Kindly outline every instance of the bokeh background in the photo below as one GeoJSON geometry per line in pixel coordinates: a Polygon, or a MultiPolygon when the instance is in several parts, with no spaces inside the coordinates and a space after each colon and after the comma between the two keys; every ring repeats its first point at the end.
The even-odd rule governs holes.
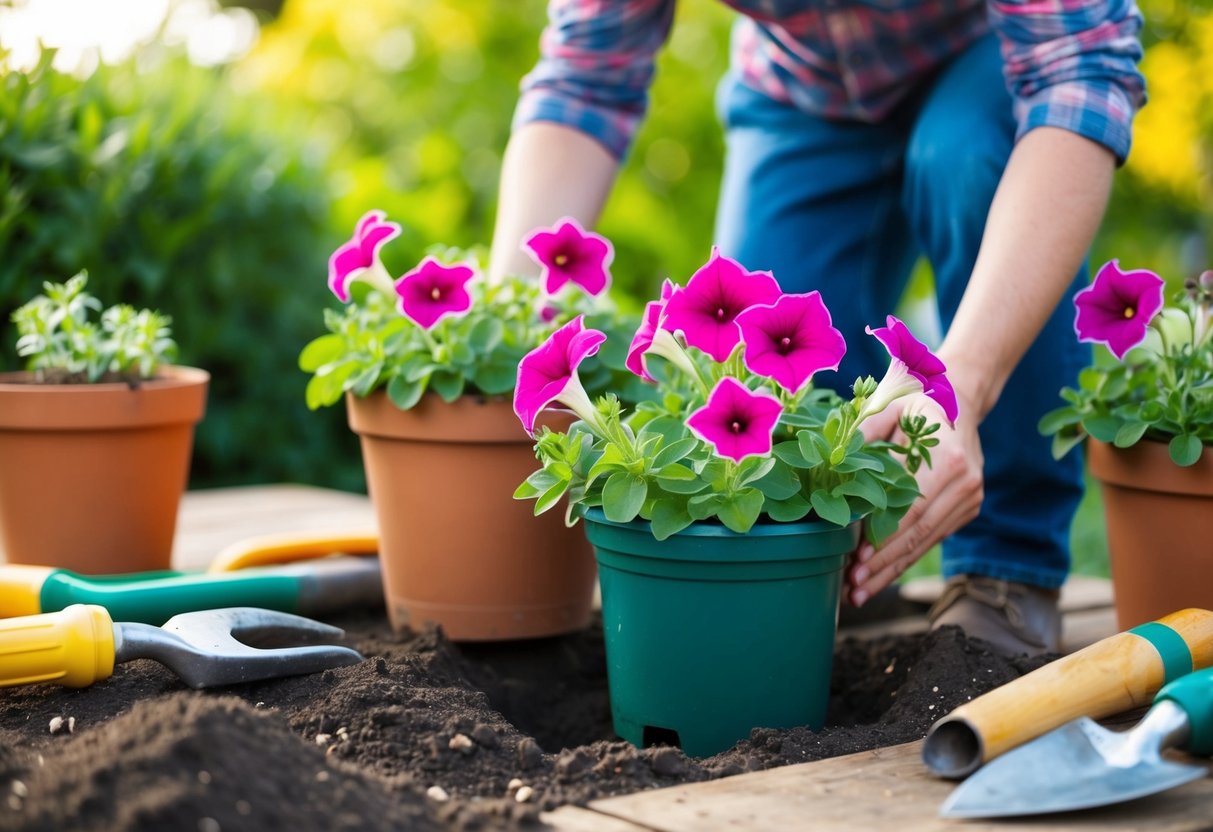
{"type": "MultiPolygon", "coordinates": [[[[0,370],[17,368],[8,314],[50,280],[61,280],[87,267],[92,288],[104,301],[153,306],[173,316],[182,362],[206,368],[214,376],[208,414],[199,429],[191,487],[287,481],[363,490],[358,447],[339,408],[312,413],[303,406],[306,377],[295,364],[300,347],[321,331],[327,256],[367,208],[382,207],[407,230],[385,255],[393,272],[405,271],[433,243],[470,246],[490,241],[499,169],[519,80],[534,63],[545,14],[542,0],[164,0],[0,0],[0,370]]],[[[621,306],[636,308],[668,275],[683,282],[708,255],[723,145],[713,106],[713,86],[725,67],[731,12],[715,2],[682,2],[669,44],[660,57],[651,110],[599,226],[616,244],[615,286],[621,306]]],[[[1116,182],[1114,198],[1092,257],[1159,271],[1175,286],[1210,265],[1213,125],[1213,11],[1208,0],[1140,0],[1147,22],[1143,37],[1150,102],[1137,121],[1134,150],[1116,182]]],[[[1098,496],[1092,488],[1074,532],[1077,570],[1107,572],[1098,496]]],[[[907,314],[921,317],[931,293],[930,269],[921,264],[906,300],[907,314]]]]}

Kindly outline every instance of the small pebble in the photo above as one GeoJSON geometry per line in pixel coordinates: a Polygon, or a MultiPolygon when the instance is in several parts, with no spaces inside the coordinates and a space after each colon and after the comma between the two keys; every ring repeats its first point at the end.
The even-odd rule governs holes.
{"type": "Polygon", "coordinates": [[[449,794],[440,786],[435,785],[427,788],[426,795],[428,798],[437,802],[445,802],[449,800],[449,794]]]}
{"type": "Polygon", "coordinates": [[[253,706],[257,709],[261,709],[266,707],[266,703],[263,701],[259,701],[253,706]]]}
{"type": "Polygon", "coordinates": [[[517,744],[517,755],[520,766],[525,770],[533,768],[542,762],[543,754],[542,750],[536,742],[530,737],[525,737],[517,744]]]}
{"type": "Polygon", "coordinates": [[[63,727],[65,720],[60,716],[54,716],[49,723],[49,730],[51,734],[57,734],[63,727]]]}
{"type": "Polygon", "coordinates": [[[518,803],[526,803],[534,796],[534,789],[529,786],[523,786],[518,789],[514,796],[515,801],[518,803]]]}
{"type": "Polygon", "coordinates": [[[75,717],[68,717],[67,724],[69,733],[74,733],[74,727],[76,723],[75,717]]]}
{"type": "Polygon", "coordinates": [[[211,783],[212,779],[211,773],[205,770],[201,770],[197,772],[197,777],[198,781],[202,784],[207,784],[211,783]]]}
{"type": "Polygon", "coordinates": [[[939,687],[937,686],[935,686],[932,688],[932,692],[937,692],[939,691],[939,687]]]}
{"type": "Polygon", "coordinates": [[[489,725],[476,725],[471,734],[473,740],[479,745],[485,748],[492,749],[497,747],[499,742],[497,734],[489,725]]]}
{"type": "Polygon", "coordinates": [[[218,821],[209,817],[200,818],[197,825],[198,832],[221,832],[221,827],[218,821]]]}
{"type": "Polygon", "coordinates": [[[10,794],[7,798],[7,804],[10,809],[14,811],[18,811],[22,809],[23,804],[21,798],[14,794],[10,794]]]}
{"type": "Polygon", "coordinates": [[[511,779],[507,785],[507,791],[510,793],[514,793],[525,785],[521,779],[517,778],[511,779]]]}
{"type": "Polygon", "coordinates": [[[382,657],[376,659],[375,668],[377,673],[381,675],[388,675],[388,668],[387,661],[382,657]]]}
{"type": "Polygon", "coordinates": [[[928,706],[928,710],[934,710],[935,707],[937,707],[933,704],[932,704],[928,706]]]}
{"type": "Polygon", "coordinates": [[[11,785],[11,790],[13,794],[20,798],[25,798],[28,794],[28,788],[24,782],[19,780],[14,780],[11,785]]]}
{"type": "Polygon", "coordinates": [[[330,772],[322,770],[318,772],[315,777],[316,781],[321,782],[327,782],[330,778],[330,772]]]}
{"type": "Polygon", "coordinates": [[[459,751],[465,753],[470,753],[474,748],[474,744],[471,738],[464,734],[460,733],[453,736],[447,745],[450,749],[459,751]]]}
{"type": "Polygon", "coordinates": [[[331,735],[326,733],[320,733],[315,736],[315,743],[319,746],[323,746],[328,744],[331,738],[331,735]]]}
{"type": "Polygon", "coordinates": [[[245,800],[238,800],[235,805],[236,812],[240,815],[247,816],[251,814],[252,810],[251,804],[245,800]]]}
{"type": "Polygon", "coordinates": [[[348,729],[343,726],[336,729],[336,735],[340,738],[344,739],[348,734],[348,729]]]}

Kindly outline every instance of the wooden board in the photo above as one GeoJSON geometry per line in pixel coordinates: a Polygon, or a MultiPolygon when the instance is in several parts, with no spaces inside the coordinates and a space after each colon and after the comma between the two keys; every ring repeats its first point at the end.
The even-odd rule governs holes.
{"type": "Polygon", "coordinates": [[[309,486],[287,485],[250,486],[186,492],[181,504],[174,546],[173,563],[178,570],[205,569],[218,552],[229,545],[253,536],[297,532],[342,532],[373,531],[376,527],[374,512],[368,496],[309,486]]]}
{"type": "Polygon", "coordinates": [[[1147,798],[1098,809],[1015,820],[981,821],[938,818],[938,809],[955,784],[930,776],[920,761],[921,741],[868,752],[699,783],[595,801],[587,808],[659,832],[704,832],[748,830],[817,830],[821,832],[886,829],[908,832],[923,830],[957,830],[961,832],[1005,832],[1009,829],[1056,830],[1148,830],[1152,832],[1185,832],[1209,829],[1213,815],[1213,780],[1206,778],[1147,798]]]}

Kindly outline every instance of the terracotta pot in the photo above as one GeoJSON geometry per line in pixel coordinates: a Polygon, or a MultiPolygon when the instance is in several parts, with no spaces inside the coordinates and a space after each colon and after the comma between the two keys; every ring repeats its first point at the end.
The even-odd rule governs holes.
{"type": "Polygon", "coordinates": [[[1166,443],[1142,441],[1125,450],[1088,438],[1087,453],[1089,471],[1102,485],[1116,611],[1120,629],[1127,629],[1187,607],[1213,609],[1213,451],[1206,447],[1195,465],[1182,468],[1170,460],[1166,443]]]}
{"type": "Polygon", "coordinates": [[[169,569],[180,498],[187,484],[194,428],[204,413],[209,373],[195,368],[171,367],[162,369],[161,376],[134,389],[122,383],[56,385],[32,384],[28,373],[0,374],[0,548],[8,562],[54,566],[91,575],[169,569]]]}
{"type": "Polygon", "coordinates": [[[430,394],[410,411],[399,411],[381,391],[366,398],[346,396],[350,426],[360,437],[370,496],[377,512],[386,604],[394,628],[439,624],[451,640],[500,640],[548,636],[583,629],[589,622],[596,571],[592,550],[579,529],[566,528],[559,506],[536,519],[531,501],[512,500],[513,491],[537,468],[532,439],[524,432],[508,401],[467,396],[449,404],[430,394]]]}

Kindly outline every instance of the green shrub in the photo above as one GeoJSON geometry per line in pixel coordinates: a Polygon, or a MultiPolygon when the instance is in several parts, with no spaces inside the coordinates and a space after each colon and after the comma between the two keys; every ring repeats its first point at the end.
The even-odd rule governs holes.
{"type": "Polygon", "coordinates": [[[0,360],[13,369],[16,364],[9,314],[47,281],[58,282],[85,268],[97,295],[141,307],[153,307],[172,317],[181,363],[205,368],[213,375],[206,417],[199,426],[191,486],[290,480],[353,487],[362,483],[357,447],[340,413],[310,414],[304,403],[305,376],[294,365],[299,348],[314,335],[326,304],[325,261],[340,235],[330,230],[331,195],[322,164],[297,137],[306,131],[274,101],[235,94],[224,73],[192,67],[182,58],[148,53],[120,66],[102,66],[84,81],[53,70],[48,52],[37,67],[27,72],[9,71],[0,53],[0,340],[0,360]]]}

